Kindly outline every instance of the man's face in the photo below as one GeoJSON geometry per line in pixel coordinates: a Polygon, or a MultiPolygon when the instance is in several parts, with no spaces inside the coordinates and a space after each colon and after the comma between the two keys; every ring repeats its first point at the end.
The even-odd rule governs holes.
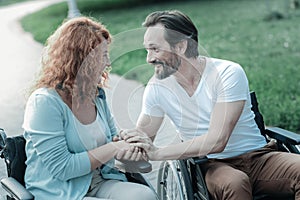
{"type": "Polygon", "coordinates": [[[168,77],[176,72],[177,72],[178,68],[180,65],[181,61],[179,56],[175,53],[174,49],[170,47],[169,43],[165,40],[164,35],[165,28],[160,24],[157,24],[157,25],[147,28],[146,32],[144,36],[144,45],[147,51],[147,62],[155,66],[155,74],[156,78],[161,79],[167,78],[168,77]]]}

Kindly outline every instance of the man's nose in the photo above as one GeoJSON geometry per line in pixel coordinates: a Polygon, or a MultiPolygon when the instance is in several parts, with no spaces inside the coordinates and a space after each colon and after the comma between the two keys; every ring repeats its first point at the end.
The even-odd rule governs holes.
{"type": "Polygon", "coordinates": [[[147,54],[147,58],[146,59],[147,63],[153,63],[155,61],[155,57],[154,57],[153,53],[149,52],[147,54]]]}

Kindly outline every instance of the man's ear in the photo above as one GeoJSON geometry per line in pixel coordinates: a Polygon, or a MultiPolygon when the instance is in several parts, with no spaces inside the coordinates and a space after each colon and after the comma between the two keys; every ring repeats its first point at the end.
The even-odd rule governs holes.
{"type": "Polygon", "coordinates": [[[175,47],[178,54],[180,55],[184,55],[187,49],[187,40],[183,40],[176,44],[176,47],[175,47]]]}

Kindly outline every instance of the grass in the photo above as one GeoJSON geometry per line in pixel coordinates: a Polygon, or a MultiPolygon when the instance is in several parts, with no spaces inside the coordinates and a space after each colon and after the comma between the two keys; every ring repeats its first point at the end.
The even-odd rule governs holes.
{"type": "MultiPolygon", "coordinates": [[[[79,0],[78,7],[82,14],[96,18],[103,22],[114,36],[115,41],[111,48],[111,56],[113,67],[113,72],[146,84],[153,72],[152,68],[147,65],[145,61],[146,53],[142,46],[142,35],[141,24],[147,15],[152,11],[170,9],[178,9],[189,15],[199,29],[200,44],[207,54],[211,56],[235,61],[241,64],[246,71],[249,81],[250,89],[256,91],[260,104],[260,108],[265,117],[266,124],[277,126],[300,132],[300,43],[299,36],[300,26],[299,22],[300,16],[300,10],[293,10],[288,8],[287,1],[277,0],[217,0],[211,1],[207,0],[170,2],[151,4],[147,2],[141,5],[140,1],[128,0],[109,0],[95,1],[79,0]],[[283,15],[283,19],[278,20],[270,18],[272,13],[279,13],[283,15]],[[269,17],[268,22],[265,18],[269,17]]],[[[21,19],[23,27],[34,35],[35,39],[43,43],[46,39],[57,27],[67,15],[67,6],[65,2],[50,7],[21,19]]]]}
{"type": "Polygon", "coordinates": [[[29,0],[0,0],[0,7],[3,6],[5,6],[17,3],[28,1],[29,0]]]}

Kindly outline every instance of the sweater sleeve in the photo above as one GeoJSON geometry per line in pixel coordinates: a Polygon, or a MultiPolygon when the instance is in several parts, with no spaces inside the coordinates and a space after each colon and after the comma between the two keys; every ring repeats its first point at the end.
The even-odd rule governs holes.
{"type": "Polygon", "coordinates": [[[86,151],[75,153],[70,152],[67,145],[66,136],[64,129],[65,120],[62,107],[56,99],[43,94],[33,94],[28,101],[25,113],[24,122],[23,127],[27,135],[26,139],[31,142],[34,150],[48,171],[56,178],[65,181],[74,178],[82,176],[89,173],[91,169],[89,157],[86,151]]]}
{"type": "Polygon", "coordinates": [[[110,110],[108,105],[107,104],[106,100],[102,100],[104,101],[104,107],[105,107],[104,109],[106,113],[105,113],[107,117],[107,122],[110,130],[111,136],[111,138],[118,134],[117,129],[115,124],[115,120],[110,110]]]}

